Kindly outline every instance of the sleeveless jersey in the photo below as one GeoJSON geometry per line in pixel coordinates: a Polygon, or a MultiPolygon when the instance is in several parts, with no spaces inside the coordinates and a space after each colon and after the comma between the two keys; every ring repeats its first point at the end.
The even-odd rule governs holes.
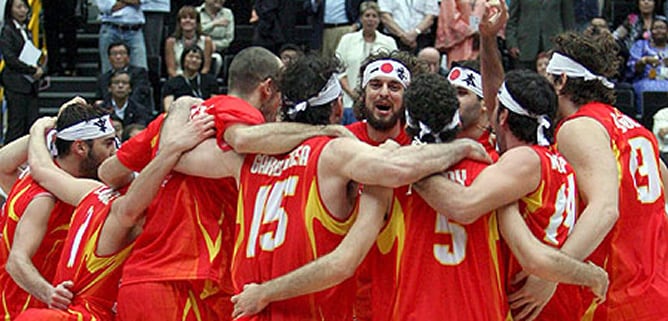
{"type": "MultiPolygon", "coordinates": [[[[240,293],[246,283],[260,283],[285,274],[332,251],[341,241],[354,221],[355,213],[345,221],[336,219],[325,207],[318,189],[317,168],[321,152],[331,137],[316,137],[306,141],[289,153],[280,156],[252,155],[246,156],[241,172],[237,222],[237,237],[232,264],[232,275],[236,291],[240,293]]],[[[355,290],[354,280],[349,279],[339,285],[317,293],[272,303],[260,313],[252,318],[256,320],[352,320],[352,307],[355,290]]]]}
{"type": "Polygon", "coordinates": [[[619,217],[613,228],[591,257],[594,262],[604,266],[609,275],[610,283],[607,300],[603,305],[595,308],[594,320],[664,320],[668,314],[668,265],[666,261],[668,254],[668,226],[666,218],[664,189],[660,171],[657,142],[653,134],[634,120],[620,112],[612,106],[600,103],[589,103],[580,107],[578,111],[565,119],[562,123],[578,117],[589,117],[600,123],[606,130],[610,138],[610,146],[616,158],[619,182],[619,217]]]}
{"type": "MultiPolygon", "coordinates": [[[[30,174],[26,173],[23,177],[16,181],[11,190],[3,207],[0,222],[2,244],[0,244],[0,319],[9,320],[28,308],[36,307],[37,308],[46,307],[43,303],[27,293],[14,282],[10,275],[6,272],[5,267],[14,238],[17,225],[31,201],[36,197],[46,195],[55,199],[50,193],[35,182],[30,174]]],[[[56,271],[56,264],[63,248],[63,241],[68,233],[70,218],[75,208],[56,199],[55,205],[51,212],[42,242],[32,258],[33,265],[47,281],[52,281],[56,271]]]]}
{"type": "MultiPolygon", "coordinates": [[[[554,147],[545,147],[535,145],[531,146],[540,159],[541,173],[538,188],[518,201],[519,209],[528,227],[537,239],[550,246],[557,248],[561,247],[572,230],[577,216],[577,187],[575,183],[575,174],[572,168],[554,147]]],[[[583,303],[583,291],[581,287],[567,284],[559,284],[557,291],[539,315],[537,320],[579,320],[585,311],[586,307],[583,303]]],[[[509,294],[519,290],[523,284],[511,285],[512,278],[523,269],[515,257],[510,254],[507,281],[509,294]]]]}
{"type": "MultiPolygon", "coordinates": [[[[504,320],[508,314],[508,307],[499,267],[498,230],[495,214],[487,213],[471,224],[463,225],[450,220],[435,211],[416,192],[409,197],[404,210],[405,217],[403,250],[400,257],[397,287],[393,304],[388,310],[392,310],[392,316],[386,320],[461,320],[465,321],[488,320],[504,320]]],[[[457,183],[468,186],[487,165],[465,159],[447,171],[447,176],[457,183]]]]}
{"type": "Polygon", "coordinates": [[[102,228],[110,212],[112,202],[116,200],[120,194],[103,185],[89,193],[78,206],[72,217],[71,228],[67,236],[53,284],[56,285],[67,280],[73,281],[74,285],[71,289],[74,298],[68,310],[70,314],[82,318],[78,320],[114,320],[114,315],[112,308],[116,300],[121,273],[122,265],[132,249],[132,245],[128,245],[111,255],[99,256],[96,252],[102,228]]]}
{"type": "MultiPolygon", "coordinates": [[[[233,292],[229,271],[233,241],[234,225],[233,219],[236,208],[237,194],[236,183],[233,178],[217,179],[208,179],[171,172],[166,178],[161,189],[147,211],[147,217],[142,234],[138,237],[132,254],[127,260],[123,274],[123,284],[177,280],[208,280],[215,281],[201,295],[206,296],[219,291],[230,294],[233,292]]],[[[234,123],[257,124],[262,122],[261,114],[252,106],[240,99],[227,96],[218,96],[203,102],[204,111],[216,115],[216,128],[219,137],[218,144],[222,148],[225,144],[220,140],[225,129],[234,123]]],[[[150,124],[146,130],[121,146],[117,154],[119,161],[132,170],[139,171],[146,166],[157,150],[157,144],[162,118],[158,118],[150,124]]],[[[191,110],[191,114],[203,111],[199,108],[191,110]]]]}

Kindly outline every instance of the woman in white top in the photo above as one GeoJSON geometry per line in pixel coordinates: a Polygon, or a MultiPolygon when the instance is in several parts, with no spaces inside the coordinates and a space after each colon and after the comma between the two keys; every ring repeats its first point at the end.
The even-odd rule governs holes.
{"type": "Polygon", "coordinates": [[[201,24],[199,14],[193,6],[184,6],[178,11],[175,31],[173,35],[167,38],[165,45],[165,62],[169,78],[172,78],[183,73],[182,67],[177,57],[180,57],[184,49],[196,45],[204,50],[204,61],[201,73],[206,75],[209,71],[211,66],[211,59],[213,51],[213,46],[211,38],[203,34],[201,30],[201,24]]]}
{"type": "Polygon", "coordinates": [[[347,34],[342,37],[337,47],[336,52],[337,56],[343,61],[346,67],[346,71],[340,75],[339,79],[344,92],[343,104],[345,108],[344,111],[343,124],[346,125],[355,121],[352,109],[355,100],[358,98],[355,89],[358,85],[358,77],[360,66],[362,63],[370,54],[379,50],[397,50],[397,45],[394,39],[390,37],[380,33],[377,29],[380,22],[380,10],[376,2],[370,1],[366,1],[360,4],[360,16],[362,29],[356,32],[347,34]]]}

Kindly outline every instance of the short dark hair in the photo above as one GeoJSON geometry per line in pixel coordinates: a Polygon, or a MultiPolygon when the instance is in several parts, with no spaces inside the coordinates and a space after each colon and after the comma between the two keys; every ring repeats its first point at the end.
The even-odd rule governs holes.
{"type": "MultiPolygon", "coordinates": [[[[89,104],[74,103],[65,107],[65,108],[59,115],[56,122],[56,130],[61,131],[80,122],[101,117],[107,114],[103,110],[96,108],[89,104]]],[[[70,152],[70,147],[74,141],[65,140],[60,138],[56,138],[55,145],[59,156],[67,156],[70,152]]]]}
{"type": "MultiPolygon", "coordinates": [[[[621,61],[618,55],[619,50],[619,46],[613,37],[607,33],[601,33],[597,35],[593,35],[573,32],[566,32],[556,36],[553,40],[554,45],[555,43],[554,51],[566,56],[576,61],[585,67],[594,74],[608,78],[612,78],[617,74],[619,65],[621,61]]],[[[559,94],[568,96],[578,106],[591,102],[596,101],[608,104],[614,104],[616,97],[614,89],[605,87],[599,80],[585,80],[582,78],[575,78],[569,77],[559,94]]],[[[556,84],[561,82],[559,75],[551,75],[556,84]]]]}
{"type": "Polygon", "coordinates": [[[425,143],[433,143],[439,140],[442,142],[448,142],[454,139],[462,125],[459,125],[452,129],[441,132],[452,120],[459,107],[459,101],[457,97],[457,92],[453,85],[441,75],[428,73],[419,75],[413,78],[410,85],[404,93],[403,102],[407,114],[416,122],[420,122],[426,125],[431,129],[432,133],[420,136],[421,128],[417,123],[407,123],[406,132],[411,136],[425,143]]]}
{"type": "Polygon", "coordinates": [[[325,57],[312,54],[310,54],[299,58],[287,66],[279,79],[279,88],[284,98],[281,110],[282,116],[284,120],[315,125],[328,125],[332,110],[331,105],[336,99],[330,102],[320,105],[313,106],[309,104],[305,110],[297,112],[291,115],[287,111],[296,104],[304,101],[318,94],[332,76],[343,71],[343,65],[339,59],[335,57],[325,57]]]}
{"type": "MultiPolygon", "coordinates": [[[[427,72],[426,66],[418,61],[416,57],[408,52],[395,50],[394,51],[380,50],[369,55],[362,63],[359,70],[358,80],[358,84],[362,85],[364,71],[369,64],[378,60],[387,59],[396,61],[404,65],[411,73],[411,77],[415,77],[420,74],[427,72]]],[[[354,89],[360,98],[355,101],[353,108],[356,119],[361,120],[366,119],[366,112],[364,88],[358,87],[354,89]]]]}
{"type": "Polygon", "coordinates": [[[131,54],[131,50],[129,46],[124,42],[118,41],[114,42],[113,42],[108,46],[107,50],[109,57],[111,54],[111,52],[112,48],[120,46],[122,46],[126,49],[128,56],[131,54]]]}
{"type": "MultiPolygon", "coordinates": [[[[553,142],[554,122],[557,110],[557,97],[554,88],[546,78],[532,71],[526,70],[515,70],[507,73],[505,80],[506,89],[513,98],[518,104],[529,112],[536,115],[547,115],[552,126],[544,131],[545,136],[548,141],[553,142]]],[[[537,138],[537,130],[538,126],[537,119],[528,116],[524,116],[513,112],[500,102],[497,117],[497,121],[502,109],[508,109],[508,123],[510,130],[514,136],[523,141],[532,144],[538,143],[537,138]]]]}
{"type": "Polygon", "coordinates": [[[130,86],[132,89],[132,78],[130,74],[127,70],[113,70],[111,75],[109,79],[109,85],[111,85],[112,80],[116,77],[122,75],[126,75],[129,77],[130,81],[130,86]]]}
{"type": "Polygon", "coordinates": [[[180,64],[182,69],[183,69],[185,65],[185,61],[187,54],[192,53],[197,53],[201,56],[201,60],[200,66],[198,70],[199,73],[202,69],[204,64],[204,58],[205,60],[203,49],[196,45],[192,45],[184,49],[180,57],[180,64]]]}
{"type": "Polygon", "coordinates": [[[279,58],[270,51],[261,47],[254,46],[244,49],[237,54],[232,61],[229,68],[228,81],[229,91],[244,95],[248,95],[256,89],[259,83],[269,78],[276,80],[280,73],[282,64],[279,58]]]}
{"type": "Polygon", "coordinates": [[[286,43],[280,47],[279,52],[278,50],[279,55],[285,51],[290,50],[297,52],[301,55],[305,54],[304,53],[304,52],[300,47],[295,44],[291,43],[286,43]]]}

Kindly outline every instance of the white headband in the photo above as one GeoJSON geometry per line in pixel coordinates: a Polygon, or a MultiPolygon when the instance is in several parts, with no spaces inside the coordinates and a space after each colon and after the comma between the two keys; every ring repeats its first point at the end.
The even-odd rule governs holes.
{"type": "Polygon", "coordinates": [[[112,123],[109,115],[104,115],[104,116],[80,122],[64,129],[60,131],[53,129],[48,132],[46,139],[48,148],[53,156],[57,156],[58,154],[55,145],[56,138],[58,138],[69,141],[82,140],[87,140],[96,139],[111,134],[115,134],[115,130],[112,123]]]}
{"type": "Polygon", "coordinates": [[[538,124],[537,131],[537,139],[538,145],[542,146],[546,146],[551,145],[545,135],[544,130],[550,128],[551,124],[547,115],[539,115],[529,112],[518,103],[514,99],[507,89],[506,87],[506,83],[504,82],[501,87],[498,94],[498,98],[501,103],[507,108],[514,113],[536,119],[538,124]]]}
{"type": "Polygon", "coordinates": [[[369,81],[378,76],[385,76],[393,79],[401,83],[405,89],[407,88],[411,80],[411,74],[408,68],[398,61],[387,59],[373,61],[365,68],[362,81],[362,88],[366,87],[369,81]]]}
{"type": "Polygon", "coordinates": [[[435,143],[442,143],[439,134],[449,130],[455,129],[460,123],[460,119],[459,110],[456,111],[451,121],[446,125],[438,132],[434,132],[429,126],[420,121],[417,121],[410,116],[408,110],[406,110],[405,115],[406,121],[409,127],[420,127],[420,132],[413,139],[413,141],[424,142],[424,137],[428,135],[434,136],[435,143]]]}
{"type": "Polygon", "coordinates": [[[483,98],[482,85],[481,77],[479,73],[473,70],[466,68],[457,67],[453,67],[448,75],[448,79],[453,86],[457,87],[461,87],[474,92],[479,98],[483,98]]]}
{"type": "Polygon", "coordinates": [[[583,77],[585,81],[598,80],[606,87],[612,89],[614,88],[614,84],[604,77],[599,75],[594,74],[581,64],[570,58],[557,52],[554,52],[547,66],[546,71],[547,73],[556,75],[565,74],[570,77],[583,77]]]}
{"type": "Polygon", "coordinates": [[[289,107],[288,111],[288,115],[292,117],[297,113],[306,110],[310,106],[318,106],[323,105],[332,101],[340,96],[342,92],[342,89],[338,80],[335,74],[332,74],[328,81],[316,96],[308,98],[306,101],[302,101],[298,103],[293,106],[289,107]]]}

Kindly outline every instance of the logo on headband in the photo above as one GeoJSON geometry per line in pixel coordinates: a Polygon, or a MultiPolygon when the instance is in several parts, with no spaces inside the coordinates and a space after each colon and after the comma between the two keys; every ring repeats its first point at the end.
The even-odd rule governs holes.
{"type": "Polygon", "coordinates": [[[450,74],[450,80],[454,80],[458,78],[459,77],[461,73],[459,69],[454,69],[450,74]]]}
{"type": "Polygon", "coordinates": [[[97,126],[100,130],[101,132],[106,133],[107,131],[107,122],[105,119],[101,118],[98,119],[98,120],[93,123],[93,125],[97,126]]]}
{"type": "Polygon", "coordinates": [[[469,86],[475,86],[475,79],[473,74],[472,73],[468,73],[466,79],[464,79],[464,82],[469,86]]]}
{"type": "Polygon", "coordinates": [[[385,73],[389,73],[393,71],[393,67],[390,63],[386,63],[381,66],[380,70],[385,73]]]}

